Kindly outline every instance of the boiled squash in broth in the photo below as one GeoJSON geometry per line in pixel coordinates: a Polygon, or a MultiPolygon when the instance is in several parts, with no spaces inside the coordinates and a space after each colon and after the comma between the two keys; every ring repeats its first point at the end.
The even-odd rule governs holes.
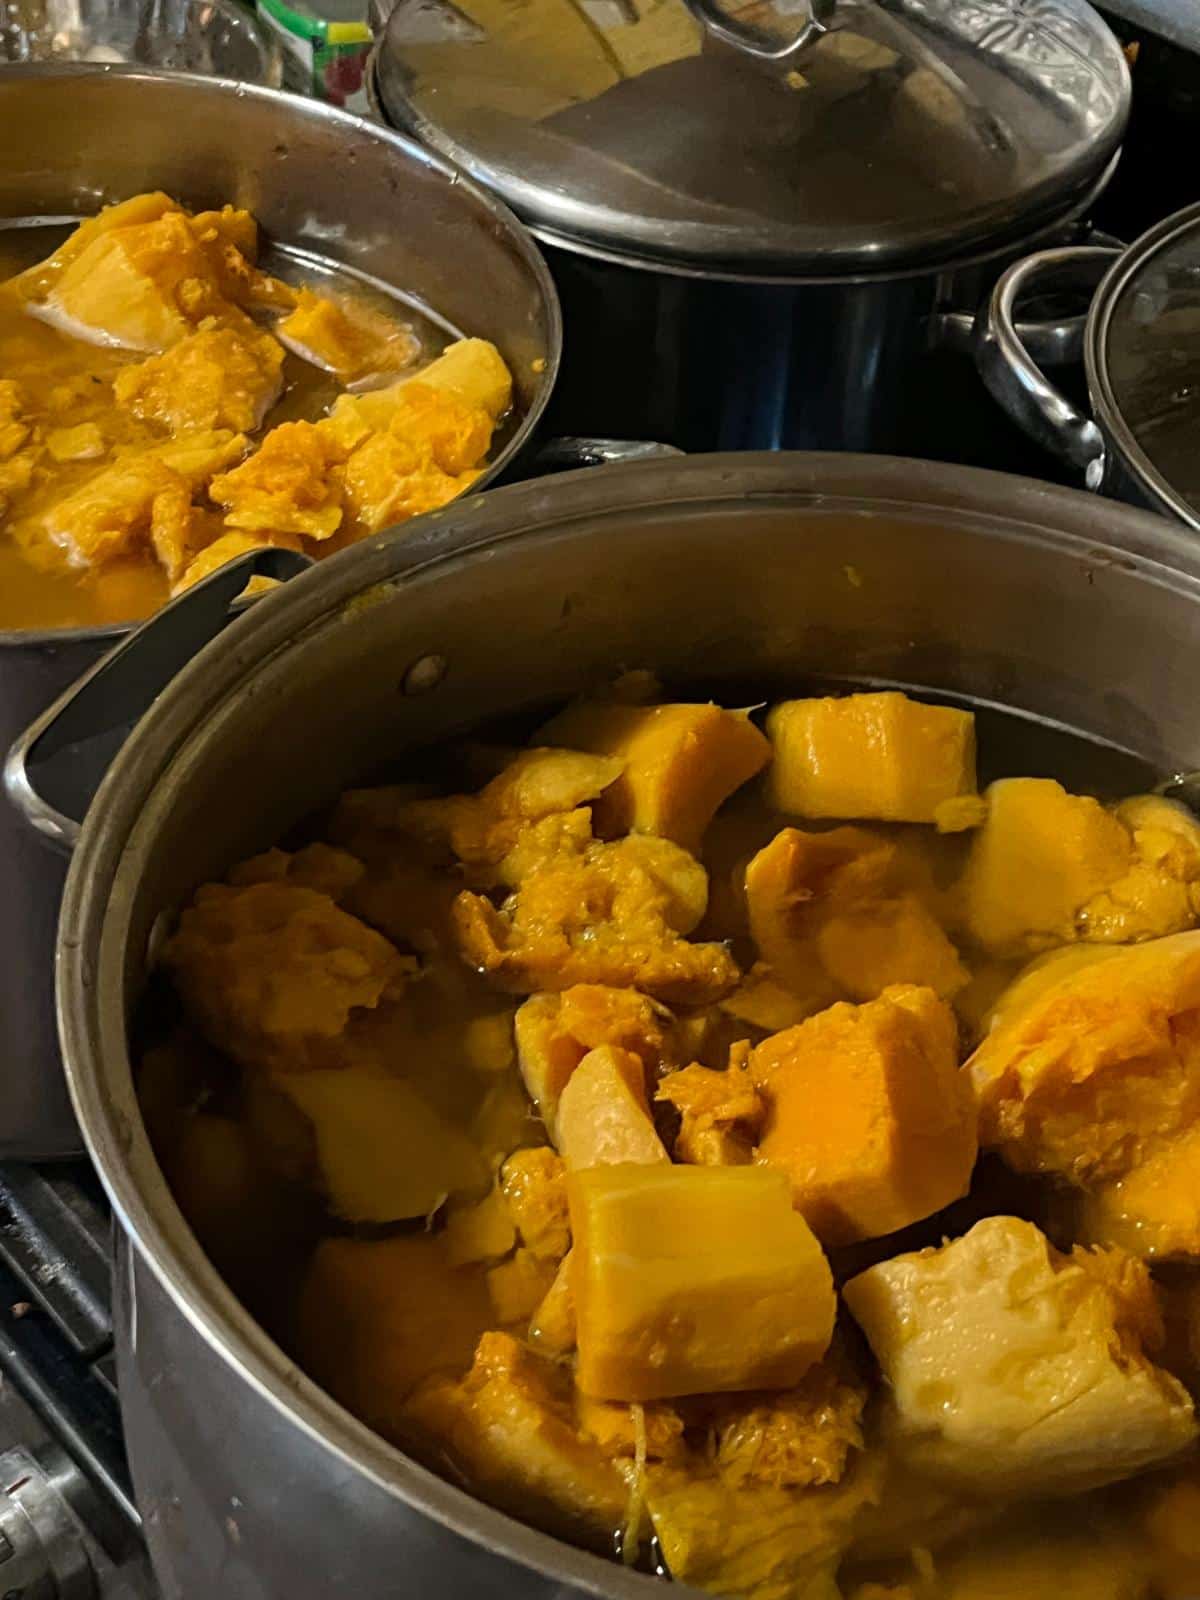
{"type": "Polygon", "coordinates": [[[135,196],[80,224],[51,254],[0,284],[0,628],[58,627],[136,620],[238,555],[272,544],[320,557],[365,535],[445,504],[476,481],[511,398],[511,378],[495,346],[475,338],[428,349],[413,328],[357,292],[322,293],[266,272],[255,218],[237,207],[192,214],[162,193],[135,196]]]}
{"type": "Polygon", "coordinates": [[[1039,777],[976,787],[974,718],[889,692],[790,700],[758,719],[713,705],[649,704],[637,676],[557,716],[477,783],[441,796],[405,783],[347,793],[302,849],[270,852],[198,891],[164,957],[178,1009],[148,1055],[144,1089],[164,1166],[206,1244],[257,1312],[331,1393],[385,1435],[509,1513],[579,1543],[720,1595],[779,1600],[953,1600],[1021,1592],[1102,1600],[1177,1600],[1200,1591],[1200,1556],[1187,1510],[1200,1496],[1194,1392],[1200,1389],[1200,824],[1155,795],[1104,802],[1039,777]],[[288,1196],[308,1241],[278,1260],[288,1196]],[[204,1205],[198,1175],[209,1160],[220,1204],[204,1205]],[[236,1129],[238,1163],[221,1154],[236,1129]]]}

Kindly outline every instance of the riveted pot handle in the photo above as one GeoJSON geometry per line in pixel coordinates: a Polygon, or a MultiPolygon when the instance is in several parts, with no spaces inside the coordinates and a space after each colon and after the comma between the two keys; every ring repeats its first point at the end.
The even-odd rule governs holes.
{"type": "Polygon", "coordinates": [[[800,55],[829,31],[837,0],[809,0],[809,14],[796,35],[791,40],[781,41],[728,13],[717,0],[684,0],[687,8],[708,34],[741,51],[762,60],[777,62],[790,60],[800,55]]]}
{"type": "Polygon", "coordinates": [[[1048,380],[1022,340],[1014,313],[1019,298],[1042,279],[1070,277],[1071,282],[1095,289],[1120,251],[1116,248],[1090,245],[1055,248],[1034,254],[1006,269],[975,322],[975,361],[985,385],[1007,414],[1035,441],[1084,472],[1087,485],[1095,490],[1103,482],[1106,462],[1106,445],[1097,423],[1048,380]]]}
{"type": "Polygon", "coordinates": [[[255,550],[233,560],[179,596],[123,640],[74,683],[15,741],[5,761],[4,784],[9,798],[32,828],[68,854],[78,841],[80,821],[59,806],[82,810],[126,733],[186,663],[232,618],[229,610],[255,575],[283,581],[312,564],[308,557],[280,548],[255,550]],[[43,781],[48,792],[71,790],[71,801],[56,793],[57,805],[39,785],[43,781]]]}

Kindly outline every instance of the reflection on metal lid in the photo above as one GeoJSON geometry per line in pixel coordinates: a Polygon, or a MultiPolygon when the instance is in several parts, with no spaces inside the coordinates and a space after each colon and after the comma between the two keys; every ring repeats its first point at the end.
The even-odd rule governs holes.
{"type": "Polygon", "coordinates": [[[711,10],[707,29],[681,0],[397,0],[379,55],[379,89],[386,112],[493,186],[545,235],[636,258],[740,270],[836,273],[946,260],[1066,207],[1097,178],[1119,144],[1128,111],[1129,79],[1118,43],[1084,0],[836,0],[829,31],[798,53],[786,54],[810,15],[807,0],[763,0],[711,10]],[[726,27],[764,47],[745,50],[714,35],[726,27]]]}

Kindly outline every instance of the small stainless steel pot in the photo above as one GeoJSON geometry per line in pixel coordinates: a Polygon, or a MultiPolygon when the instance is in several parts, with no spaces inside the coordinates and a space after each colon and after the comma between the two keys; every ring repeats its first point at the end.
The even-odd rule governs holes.
{"type": "MultiPolygon", "coordinates": [[[[736,696],[813,677],[897,682],[1019,709],[1054,727],[1076,729],[1158,772],[1200,765],[1200,732],[1192,697],[1200,622],[1200,546],[1178,525],[1072,491],[963,468],[839,454],[693,457],[500,488],[424,519],[405,540],[381,534],[273,592],[163,688],[110,769],[83,828],[66,891],[58,951],[58,1004],[69,1083],[86,1141],[125,1230],[118,1270],[117,1342],[127,1441],[147,1537],[167,1600],[422,1596],[662,1599],[660,1584],[525,1528],[412,1463],[320,1392],[242,1309],[201,1252],[174,1203],[149,1146],[133,1087],[129,1031],[154,953],[170,920],[196,887],[398,753],[520,708],[545,708],[624,663],[654,668],[667,683],[736,696]]],[[[129,681],[152,694],[157,664],[141,648],[171,632],[180,614],[215,628],[246,573],[228,568],[194,590],[174,620],[161,613],[125,652],[129,681]]],[[[72,706],[84,726],[103,718],[101,677],[72,706]]]]}
{"type": "MultiPolygon", "coordinates": [[[[391,132],[309,101],[226,81],[128,68],[35,65],[0,68],[0,219],[68,219],[92,213],[105,203],[154,187],[199,206],[235,202],[252,210],[269,234],[413,292],[459,329],[492,338],[516,373],[519,425],[485,475],[488,480],[510,467],[529,443],[557,373],[561,339],[557,298],[537,250],[513,215],[439,159],[391,132]]],[[[53,941],[64,868],[6,806],[0,809],[0,1041],[7,1082],[0,1104],[0,1158],[43,1159],[76,1153],[81,1145],[62,1082],[52,1006],[53,941]]],[[[0,747],[6,748],[19,731],[121,635],[121,628],[0,634],[0,747]]],[[[73,756],[65,751],[55,781],[71,789],[73,756]]]]}
{"type": "Polygon", "coordinates": [[[985,385],[1010,417],[1041,445],[1080,472],[1087,487],[1179,519],[1200,530],[1200,268],[1200,205],[1166,218],[1130,246],[1060,248],[1038,252],[1012,265],[1001,277],[978,318],[975,358],[985,385]],[[1087,379],[1088,405],[1085,410],[1048,378],[1016,318],[1024,296],[1049,290],[1086,291],[1092,296],[1080,348],[1087,379]]]}

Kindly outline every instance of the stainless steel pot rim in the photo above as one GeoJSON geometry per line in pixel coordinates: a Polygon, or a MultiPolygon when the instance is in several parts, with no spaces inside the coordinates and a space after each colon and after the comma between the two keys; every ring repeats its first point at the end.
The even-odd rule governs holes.
{"type": "Polygon", "coordinates": [[[470,498],[414,524],[403,537],[383,534],[354,547],[322,571],[307,572],[260,601],[252,624],[243,616],[189,664],[135,730],[107,775],[89,815],[66,885],[58,951],[58,1011],[69,1088],[87,1146],[121,1223],[172,1301],[211,1347],[293,1424],[431,1518],[500,1555],[592,1593],[646,1600],[655,1581],[527,1528],[424,1470],[358,1422],[301,1373],[230,1294],[186,1227],[152,1154],[134,1095],[122,996],[128,916],[141,853],[169,799],[169,782],[199,750],[232,695],[253,692],[253,670],[324,624],[339,621],[373,589],[399,585],[486,555],[500,541],[564,537],[578,518],[728,507],[731,502],[788,504],[830,512],[914,516],[944,521],[967,516],[982,534],[1058,548],[1077,562],[1082,585],[1095,566],[1116,565],[1152,583],[1191,592],[1200,605],[1200,546],[1177,525],[1121,506],[1106,508],[1121,532],[1117,541],[1096,539],[1096,503],[1087,494],[994,473],[922,462],[915,489],[912,463],[888,457],[762,453],[663,460],[524,483],[470,498]]]}
{"type": "Polygon", "coordinates": [[[1100,428],[1150,501],[1192,528],[1200,531],[1200,508],[1182,497],[1148,457],[1128,424],[1113,389],[1107,356],[1111,321],[1122,294],[1134,275],[1145,269],[1154,257],[1200,225],[1200,202],[1171,215],[1146,232],[1115,260],[1094,295],[1086,327],[1084,357],[1089,391],[1100,428]]]}
{"type": "MultiPolygon", "coordinates": [[[[124,63],[37,62],[5,65],[0,84],[29,80],[118,78],[172,82],[180,93],[229,94],[271,102],[285,101],[289,114],[342,129],[349,136],[379,141],[438,174],[468,195],[491,216],[536,281],[546,306],[548,326],[547,367],[536,398],[503,450],[484,469],[476,485],[482,489],[513,464],[528,447],[553,391],[561,364],[563,328],[560,301],[548,268],[524,224],[503,202],[440,155],[382,121],[361,117],[319,101],[265,86],[244,84],[228,79],[124,63]]],[[[0,630],[0,649],[87,640],[119,639],[137,624],[111,623],[99,627],[31,630],[0,630]]]]}

